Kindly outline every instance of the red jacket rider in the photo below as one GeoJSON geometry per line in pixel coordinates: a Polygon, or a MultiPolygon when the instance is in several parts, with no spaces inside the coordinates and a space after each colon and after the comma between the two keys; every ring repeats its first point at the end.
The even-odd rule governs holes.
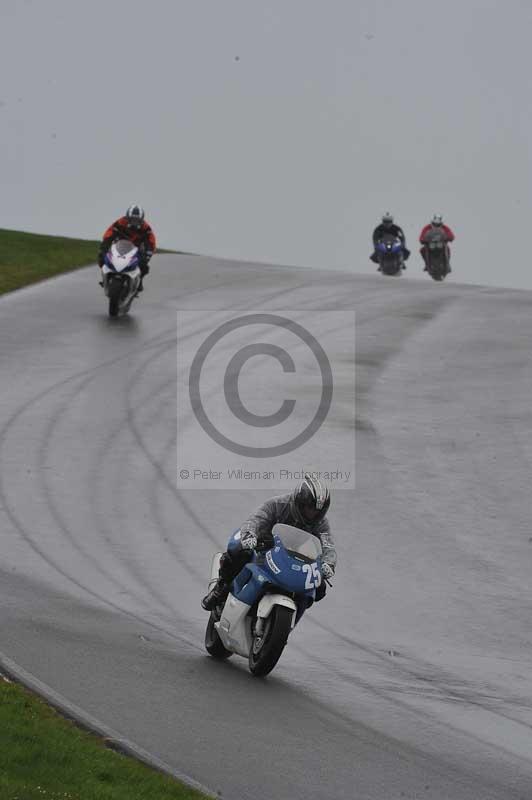
{"type": "MultiPolygon", "coordinates": [[[[443,224],[443,217],[439,214],[434,214],[434,215],[430,223],[424,226],[420,234],[419,240],[422,245],[420,251],[425,263],[425,271],[427,267],[427,250],[426,245],[431,236],[428,236],[429,232],[437,229],[442,231],[445,237],[447,244],[454,241],[455,237],[453,232],[448,225],[443,224]]],[[[447,251],[448,259],[450,259],[450,250],[447,246],[447,251]]],[[[449,265],[449,272],[450,270],[450,263],[449,265]]]]}
{"type": "Polygon", "coordinates": [[[139,205],[131,205],[127,210],[125,215],[111,224],[104,233],[98,257],[98,266],[103,267],[105,255],[113,242],[117,239],[122,238],[130,240],[133,244],[139,248],[140,258],[140,269],[143,276],[149,272],[148,264],[156,248],[156,239],[152,228],[144,219],[144,211],[139,205]]]}

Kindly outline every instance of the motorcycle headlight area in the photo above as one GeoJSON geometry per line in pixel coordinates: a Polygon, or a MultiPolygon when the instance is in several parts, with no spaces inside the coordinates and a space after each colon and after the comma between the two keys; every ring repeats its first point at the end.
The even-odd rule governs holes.
{"type": "Polygon", "coordinates": [[[133,262],[135,263],[130,264],[125,267],[119,268],[117,269],[114,265],[108,264],[104,265],[108,270],[110,274],[117,275],[122,275],[125,273],[131,272],[139,268],[138,262],[133,262]]]}

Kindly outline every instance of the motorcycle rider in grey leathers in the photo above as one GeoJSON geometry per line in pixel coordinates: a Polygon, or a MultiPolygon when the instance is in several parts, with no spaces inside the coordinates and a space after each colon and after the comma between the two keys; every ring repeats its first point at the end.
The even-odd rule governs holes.
{"type": "MultiPolygon", "coordinates": [[[[251,559],[254,551],[263,552],[274,546],[272,531],[275,524],[281,523],[293,526],[311,533],[319,538],[322,546],[322,575],[327,580],[334,575],[337,558],[333,540],[326,515],[330,505],[330,490],[310,473],[305,473],[304,478],[292,493],[271,498],[257,509],[231,538],[227,550],[220,559],[219,577],[214,587],[202,600],[202,607],[206,610],[211,610],[224,603],[229,592],[231,582],[251,559]]],[[[323,581],[316,591],[316,601],[321,600],[325,594],[327,584],[323,581]]]]}

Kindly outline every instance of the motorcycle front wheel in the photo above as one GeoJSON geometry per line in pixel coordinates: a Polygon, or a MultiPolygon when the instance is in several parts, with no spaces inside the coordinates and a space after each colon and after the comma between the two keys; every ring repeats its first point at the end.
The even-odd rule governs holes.
{"type": "Polygon", "coordinates": [[[437,282],[444,280],[446,273],[444,269],[440,264],[435,267],[431,267],[429,273],[433,280],[437,282]]]}
{"type": "Polygon", "coordinates": [[[110,283],[108,290],[109,306],[109,317],[117,317],[119,313],[120,303],[123,287],[118,281],[115,280],[110,283]]]}
{"type": "Polygon", "coordinates": [[[109,295],[109,317],[115,317],[118,315],[119,307],[119,292],[114,292],[109,295]]]}
{"type": "Polygon", "coordinates": [[[259,637],[254,635],[248,661],[250,670],[253,675],[258,677],[267,675],[276,665],[286,644],[291,628],[293,611],[286,607],[276,605],[272,610],[265,623],[263,634],[259,637]]]}
{"type": "Polygon", "coordinates": [[[380,266],[380,271],[382,275],[387,276],[398,276],[402,274],[402,266],[400,262],[394,261],[383,261],[380,266]]]}
{"type": "Polygon", "coordinates": [[[114,317],[118,316],[121,313],[127,313],[131,304],[131,301],[127,307],[121,306],[128,294],[129,283],[125,280],[119,280],[115,279],[110,282],[108,289],[109,307],[109,316],[114,317]]]}
{"type": "Polygon", "coordinates": [[[443,281],[448,273],[447,264],[443,258],[439,257],[433,257],[431,260],[428,271],[433,280],[438,282],[443,281]]]}
{"type": "Polygon", "coordinates": [[[205,635],[205,647],[207,651],[213,658],[220,659],[225,659],[231,656],[233,654],[225,648],[217,632],[214,624],[216,619],[212,612],[209,618],[205,635]]]}

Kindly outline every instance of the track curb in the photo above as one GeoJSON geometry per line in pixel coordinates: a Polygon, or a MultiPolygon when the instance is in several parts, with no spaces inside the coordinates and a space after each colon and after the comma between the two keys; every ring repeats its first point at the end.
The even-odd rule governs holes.
{"type": "Polygon", "coordinates": [[[176,769],[128,739],[121,736],[116,731],[73,703],[19,665],[0,651],[0,674],[30,690],[41,697],[52,707],[81,728],[102,738],[106,747],[126,756],[131,757],[162,773],[169,775],[210,798],[220,798],[219,794],[208,788],[179,770],[176,769]]]}

